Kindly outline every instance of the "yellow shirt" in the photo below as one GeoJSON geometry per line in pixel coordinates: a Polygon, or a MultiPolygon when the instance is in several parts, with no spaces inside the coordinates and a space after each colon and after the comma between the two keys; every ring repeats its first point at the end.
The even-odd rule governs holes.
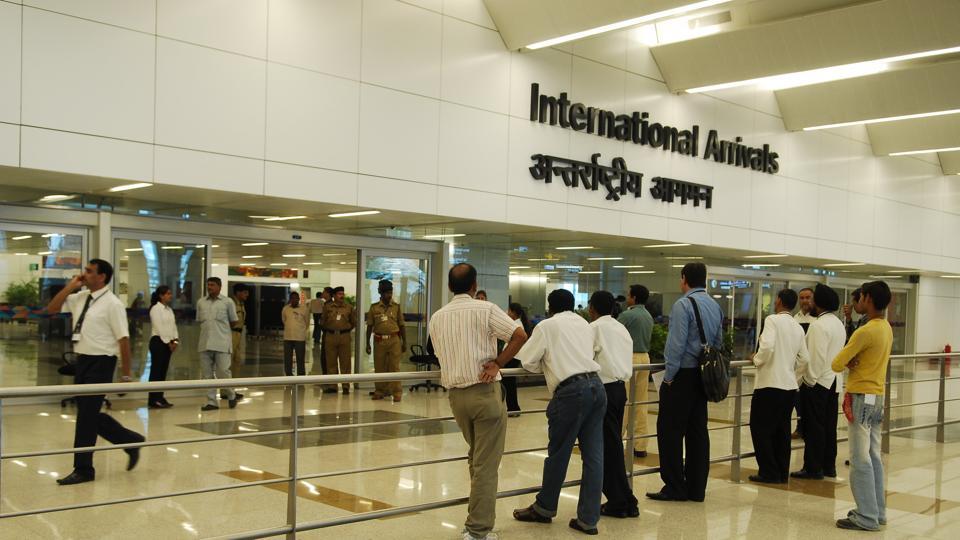
{"type": "Polygon", "coordinates": [[[893,336],[891,327],[887,320],[878,318],[871,320],[856,330],[845,347],[837,354],[832,363],[832,370],[836,372],[842,372],[845,367],[849,367],[849,375],[846,385],[847,392],[880,395],[884,394],[884,387],[887,369],[892,346],[893,336]],[[854,358],[859,362],[854,366],[847,366],[854,358]]]}

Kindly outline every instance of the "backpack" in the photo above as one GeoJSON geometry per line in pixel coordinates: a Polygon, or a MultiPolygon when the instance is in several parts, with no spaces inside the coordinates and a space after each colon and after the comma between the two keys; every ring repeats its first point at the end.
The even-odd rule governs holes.
{"type": "Polygon", "coordinates": [[[718,349],[707,343],[700,312],[697,303],[692,297],[687,297],[692,304],[698,328],[701,345],[701,351],[699,357],[699,363],[702,385],[708,401],[715,402],[721,402],[728,396],[730,380],[729,370],[731,359],[730,352],[722,349],[718,349]]]}

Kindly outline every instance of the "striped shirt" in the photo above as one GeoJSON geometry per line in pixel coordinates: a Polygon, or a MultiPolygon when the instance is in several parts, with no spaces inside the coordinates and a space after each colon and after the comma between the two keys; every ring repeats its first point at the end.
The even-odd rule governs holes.
{"type": "MultiPolygon", "coordinates": [[[[494,303],[472,299],[468,294],[457,294],[449,303],[434,314],[429,322],[429,334],[441,368],[441,384],[447,388],[464,388],[479,383],[483,364],[497,358],[497,339],[509,341],[516,329],[520,327],[519,321],[514,321],[494,303]]],[[[497,380],[501,379],[498,372],[497,380]]]]}

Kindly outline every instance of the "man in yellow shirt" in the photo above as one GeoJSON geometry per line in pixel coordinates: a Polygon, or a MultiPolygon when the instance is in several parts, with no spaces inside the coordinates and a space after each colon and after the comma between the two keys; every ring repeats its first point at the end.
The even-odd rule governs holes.
{"type": "Polygon", "coordinates": [[[847,344],[832,361],[832,370],[839,373],[848,368],[849,372],[843,406],[848,422],[850,457],[850,484],[857,507],[848,513],[847,518],[838,520],[836,526],[843,529],[875,531],[886,524],[886,516],[883,467],[881,457],[881,425],[884,407],[885,381],[893,339],[892,328],[884,316],[891,299],[890,289],[884,281],[864,283],[861,292],[861,300],[869,321],[855,331],[847,344]]]}

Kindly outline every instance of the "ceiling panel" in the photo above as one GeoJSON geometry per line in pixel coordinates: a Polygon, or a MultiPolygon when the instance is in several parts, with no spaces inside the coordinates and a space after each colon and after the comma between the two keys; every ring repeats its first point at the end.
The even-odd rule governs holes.
{"type": "Polygon", "coordinates": [[[944,148],[960,148],[960,114],[907,120],[869,125],[867,128],[874,154],[878,156],[885,156],[892,153],[944,148]]]}

